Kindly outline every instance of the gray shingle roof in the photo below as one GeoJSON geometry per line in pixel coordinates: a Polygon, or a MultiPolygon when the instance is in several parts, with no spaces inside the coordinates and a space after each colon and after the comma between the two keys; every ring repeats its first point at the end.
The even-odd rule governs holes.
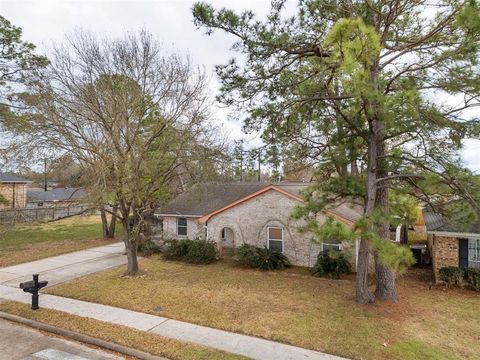
{"type": "Polygon", "coordinates": [[[50,201],[71,201],[80,200],[86,197],[87,193],[83,188],[56,188],[51,190],[45,191],[27,191],[27,202],[50,201]]]}
{"type": "Polygon", "coordinates": [[[462,227],[461,224],[454,224],[450,222],[446,219],[440,214],[431,212],[424,212],[424,219],[427,231],[455,232],[458,233],[480,233],[480,220],[478,220],[466,228],[462,227]]]}
{"type": "Polygon", "coordinates": [[[221,208],[233,202],[251,194],[269,185],[269,183],[204,183],[194,185],[191,189],[181,194],[172,201],[165,207],[156,211],[156,213],[167,214],[202,216],[221,208]]]}
{"type": "Polygon", "coordinates": [[[3,183],[30,183],[31,181],[21,177],[14,175],[0,172],[0,182],[3,183]]]}
{"type": "MultiPolygon", "coordinates": [[[[158,214],[203,216],[228,205],[268,186],[273,185],[294,195],[301,197],[301,191],[307,187],[309,183],[289,183],[284,182],[280,183],[208,183],[198,184],[180,195],[163,208],[157,209],[156,213],[158,214]]],[[[362,212],[358,209],[347,204],[341,204],[329,210],[331,212],[354,222],[362,216],[362,212]]]]}

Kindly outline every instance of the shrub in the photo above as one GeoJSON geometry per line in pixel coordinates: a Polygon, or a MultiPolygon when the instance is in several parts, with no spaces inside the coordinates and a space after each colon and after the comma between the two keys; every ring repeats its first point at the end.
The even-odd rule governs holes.
{"type": "Polygon", "coordinates": [[[191,240],[184,239],[182,240],[169,240],[165,242],[164,256],[166,259],[173,260],[182,260],[187,254],[189,250],[189,245],[191,240]]]}
{"type": "Polygon", "coordinates": [[[257,250],[260,249],[252,245],[246,244],[242,244],[240,247],[232,249],[233,257],[237,264],[242,266],[256,268],[258,267],[258,255],[257,250]]]}
{"type": "Polygon", "coordinates": [[[449,267],[444,267],[439,270],[439,276],[441,280],[445,283],[447,287],[449,287],[453,285],[463,286],[464,270],[458,267],[451,266],[449,267]]]}
{"type": "Polygon", "coordinates": [[[469,268],[464,271],[464,276],[466,283],[476,291],[480,291],[480,269],[474,268],[469,268]]]}
{"type": "Polygon", "coordinates": [[[218,253],[215,242],[204,240],[189,240],[188,251],[184,258],[184,260],[191,263],[206,264],[210,263],[217,260],[218,253]]]}
{"type": "Polygon", "coordinates": [[[246,244],[244,244],[234,250],[234,259],[237,264],[242,266],[265,270],[271,270],[284,269],[290,266],[290,263],[287,257],[282,253],[265,248],[262,248],[246,244]]]}
{"type": "Polygon", "coordinates": [[[290,266],[290,263],[287,257],[282,253],[265,248],[258,248],[256,252],[257,253],[256,264],[256,268],[263,270],[273,270],[284,269],[290,266]]]}
{"type": "Polygon", "coordinates": [[[138,250],[142,255],[143,256],[150,256],[154,254],[157,254],[161,252],[161,248],[159,245],[152,241],[148,241],[143,244],[139,245],[138,250]]]}
{"type": "Polygon", "coordinates": [[[337,279],[343,274],[350,273],[351,271],[351,266],[349,261],[344,253],[333,250],[324,252],[320,252],[318,256],[315,264],[311,271],[313,276],[324,277],[329,277],[337,279]]]}
{"type": "Polygon", "coordinates": [[[166,242],[166,246],[164,252],[164,258],[172,260],[180,260],[192,263],[206,264],[215,261],[217,258],[218,253],[214,242],[203,240],[197,240],[184,239],[180,240],[170,240],[166,242]]]}

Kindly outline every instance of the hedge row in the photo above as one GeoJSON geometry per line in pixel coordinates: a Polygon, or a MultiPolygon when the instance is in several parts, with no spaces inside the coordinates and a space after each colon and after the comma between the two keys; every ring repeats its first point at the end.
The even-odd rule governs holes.
{"type": "Polygon", "coordinates": [[[457,267],[444,267],[439,270],[439,276],[441,280],[445,283],[447,287],[456,286],[462,287],[466,285],[472,288],[477,291],[480,291],[480,269],[474,268],[470,268],[464,269],[457,267]]]}
{"type": "Polygon", "coordinates": [[[191,263],[202,264],[207,264],[216,261],[218,258],[218,253],[216,245],[214,242],[205,240],[197,240],[184,239],[180,240],[168,240],[164,249],[163,254],[166,259],[183,261],[191,263]]]}

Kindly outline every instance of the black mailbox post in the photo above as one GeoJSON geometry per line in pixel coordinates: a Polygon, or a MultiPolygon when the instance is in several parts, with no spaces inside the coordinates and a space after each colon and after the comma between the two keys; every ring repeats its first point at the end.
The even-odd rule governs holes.
{"type": "Polygon", "coordinates": [[[33,281],[29,281],[22,283],[20,283],[20,287],[24,292],[28,292],[32,294],[32,305],[30,309],[35,310],[39,309],[39,299],[38,292],[41,288],[45,287],[48,283],[48,281],[40,281],[40,283],[38,279],[39,275],[37,274],[33,274],[33,281]]]}

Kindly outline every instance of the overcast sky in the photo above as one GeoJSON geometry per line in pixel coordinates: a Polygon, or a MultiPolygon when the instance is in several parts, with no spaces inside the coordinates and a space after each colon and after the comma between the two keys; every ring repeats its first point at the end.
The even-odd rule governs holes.
{"type": "MultiPolygon", "coordinates": [[[[121,35],[125,31],[136,31],[140,29],[146,29],[155,35],[167,47],[173,47],[176,51],[190,55],[195,63],[201,66],[212,76],[211,86],[213,94],[217,91],[218,85],[213,72],[213,65],[225,63],[234,54],[229,49],[233,41],[231,37],[217,32],[214,36],[204,36],[201,30],[197,30],[192,21],[191,10],[194,0],[88,0],[0,0],[0,13],[15,25],[23,29],[25,39],[37,45],[40,52],[45,51],[53,41],[61,41],[65,34],[73,32],[79,26],[97,33],[115,36],[121,35]]],[[[269,8],[270,0],[209,0],[215,7],[226,7],[238,10],[250,9],[261,16],[265,15],[269,8]]],[[[232,138],[242,138],[241,121],[227,118],[228,111],[216,107],[215,115],[224,130],[232,138]]],[[[471,169],[480,172],[480,141],[471,140],[465,142],[464,159],[471,169]]],[[[251,144],[259,143],[254,136],[247,137],[251,144]]]]}

